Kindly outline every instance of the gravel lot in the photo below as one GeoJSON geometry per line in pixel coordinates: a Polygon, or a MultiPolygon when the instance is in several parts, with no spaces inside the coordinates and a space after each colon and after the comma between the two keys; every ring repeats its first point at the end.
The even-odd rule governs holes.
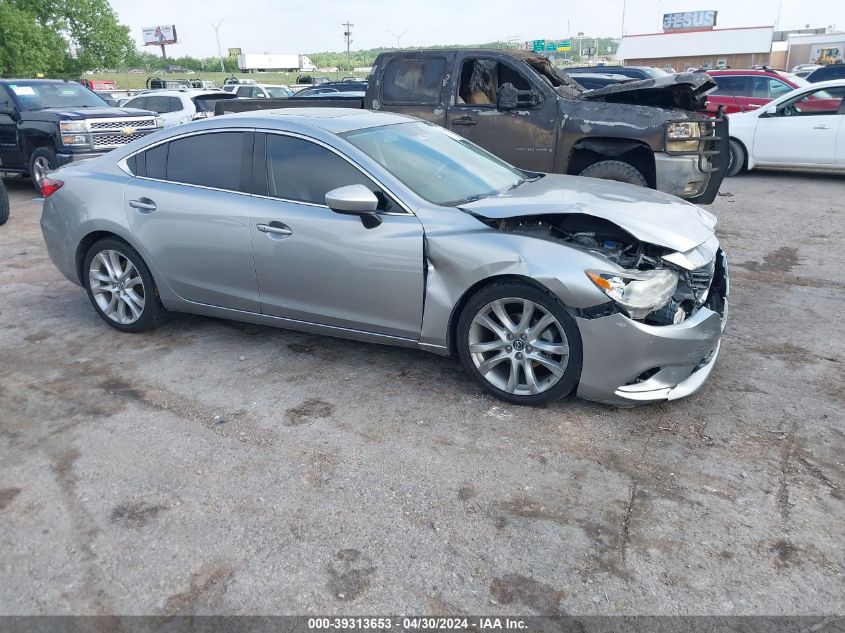
{"type": "Polygon", "coordinates": [[[844,178],[809,174],[754,173],[726,181],[713,210],[719,217],[718,233],[731,260],[731,315],[721,356],[710,381],[697,396],[671,404],[621,410],[574,400],[539,409],[513,407],[482,394],[455,361],[417,352],[180,314],[149,335],[122,335],[99,320],[82,290],[65,281],[47,258],[38,224],[41,210],[27,181],[8,180],[13,213],[0,238],[0,614],[340,613],[842,614],[845,571],[845,337],[842,333],[845,286],[844,178]]]}

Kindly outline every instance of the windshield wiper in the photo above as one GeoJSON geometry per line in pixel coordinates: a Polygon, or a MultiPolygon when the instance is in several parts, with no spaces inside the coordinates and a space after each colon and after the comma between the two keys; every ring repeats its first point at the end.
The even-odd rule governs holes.
{"type": "Polygon", "coordinates": [[[510,191],[518,187],[526,182],[526,179],[523,178],[518,180],[509,187],[505,192],[510,191]]]}

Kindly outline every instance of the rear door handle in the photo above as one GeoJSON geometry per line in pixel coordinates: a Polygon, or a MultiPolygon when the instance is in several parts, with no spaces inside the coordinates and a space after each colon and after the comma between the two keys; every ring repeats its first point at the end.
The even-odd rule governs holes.
{"type": "Polygon", "coordinates": [[[129,200],[128,204],[130,207],[146,212],[154,212],[157,208],[156,204],[151,199],[144,197],[137,200],[129,200]]]}
{"type": "Polygon", "coordinates": [[[750,110],[755,109],[757,109],[761,107],[761,105],[757,104],[748,104],[747,108],[750,110]]]}
{"type": "Polygon", "coordinates": [[[476,120],[469,116],[464,116],[456,118],[452,119],[452,125],[473,125],[478,124],[476,120]]]}
{"type": "Polygon", "coordinates": [[[268,224],[257,224],[256,228],[261,232],[285,237],[293,235],[293,231],[286,225],[280,222],[275,221],[268,224]]]}
{"type": "Polygon", "coordinates": [[[813,126],[813,129],[823,130],[827,130],[831,129],[830,126],[826,125],[816,125],[818,126],[813,126]]]}

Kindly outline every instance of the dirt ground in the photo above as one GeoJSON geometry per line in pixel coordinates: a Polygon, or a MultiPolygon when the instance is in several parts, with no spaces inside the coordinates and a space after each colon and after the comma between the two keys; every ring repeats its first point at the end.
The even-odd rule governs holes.
{"type": "Polygon", "coordinates": [[[96,317],[83,291],[66,281],[48,260],[39,230],[40,207],[28,182],[8,180],[13,216],[0,230],[0,614],[338,613],[683,614],[842,614],[845,571],[845,337],[842,333],[845,292],[845,178],[810,174],[754,173],[726,181],[712,211],[719,216],[718,232],[731,261],[731,316],[718,365],[701,393],[677,403],[622,410],[575,400],[539,409],[513,407],[483,394],[453,361],[428,354],[179,314],[153,334],[121,335],[96,317]]]}

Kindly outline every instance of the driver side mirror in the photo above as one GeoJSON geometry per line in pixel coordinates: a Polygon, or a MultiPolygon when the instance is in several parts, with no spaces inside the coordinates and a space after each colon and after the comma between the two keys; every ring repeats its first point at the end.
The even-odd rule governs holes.
{"type": "Polygon", "coordinates": [[[778,112],[777,111],[777,107],[775,106],[768,106],[770,107],[766,107],[764,111],[764,115],[769,116],[776,116],[778,112]]]}
{"type": "Polygon", "coordinates": [[[15,113],[15,109],[13,105],[4,103],[0,105],[0,114],[5,114],[13,117],[15,113]]]}
{"type": "Polygon", "coordinates": [[[375,228],[381,224],[381,220],[376,213],[379,205],[379,198],[366,187],[359,184],[337,188],[326,193],[325,198],[326,203],[332,211],[341,214],[360,216],[363,225],[367,228],[375,228]]]}

